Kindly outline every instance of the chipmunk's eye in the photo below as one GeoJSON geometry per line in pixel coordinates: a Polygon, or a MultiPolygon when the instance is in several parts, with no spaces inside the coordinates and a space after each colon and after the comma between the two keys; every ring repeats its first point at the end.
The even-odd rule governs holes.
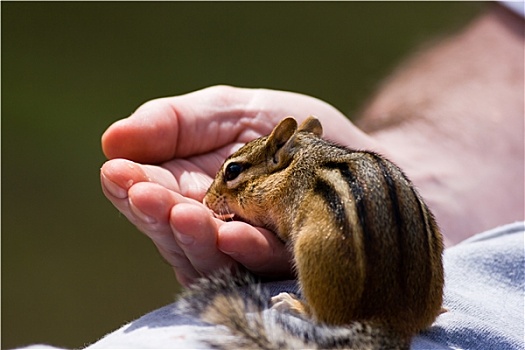
{"type": "Polygon", "coordinates": [[[226,168],[224,172],[224,180],[229,181],[233,180],[239,176],[240,174],[244,169],[243,164],[234,162],[232,162],[226,166],[226,168]]]}

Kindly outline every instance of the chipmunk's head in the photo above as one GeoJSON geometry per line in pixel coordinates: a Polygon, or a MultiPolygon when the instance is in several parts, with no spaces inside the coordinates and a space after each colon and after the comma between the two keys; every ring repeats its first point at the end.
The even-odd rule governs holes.
{"type": "MultiPolygon", "coordinates": [[[[282,191],[285,182],[283,177],[289,176],[289,172],[283,171],[289,167],[300,147],[300,134],[309,133],[315,137],[320,137],[322,133],[322,126],[317,118],[311,116],[299,126],[294,118],[288,117],[282,120],[268,136],[261,137],[246,144],[228,158],[219,170],[204,199],[204,203],[215,212],[216,216],[223,219],[237,217],[252,224],[274,230],[276,229],[275,219],[268,212],[274,210],[282,191]]],[[[286,211],[282,207],[280,211],[286,211]]]]}

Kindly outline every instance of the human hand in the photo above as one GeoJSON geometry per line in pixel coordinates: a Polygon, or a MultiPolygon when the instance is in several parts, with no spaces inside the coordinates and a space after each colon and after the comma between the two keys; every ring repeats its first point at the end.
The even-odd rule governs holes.
{"type": "Polygon", "coordinates": [[[315,98],[293,93],[260,89],[243,89],[224,86],[217,86],[180,96],[154,100],[142,105],[131,117],[114,122],[102,136],[102,148],[109,160],[101,168],[101,181],[104,194],[137,228],[151,238],[163,257],[173,268],[180,283],[187,286],[197,277],[208,274],[220,268],[241,265],[259,275],[271,277],[291,276],[290,256],[284,246],[270,231],[240,222],[224,222],[213,217],[211,213],[201,202],[207,189],[224,159],[246,142],[270,132],[281,119],[291,114],[300,121],[313,113],[322,121],[327,138],[357,148],[370,148],[374,142],[354,126],[335,108],[315,98]]]}

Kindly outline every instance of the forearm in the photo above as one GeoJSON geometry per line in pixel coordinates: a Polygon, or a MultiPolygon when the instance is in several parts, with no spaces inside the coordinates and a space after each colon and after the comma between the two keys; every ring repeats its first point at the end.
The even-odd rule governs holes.
{"type": "Polygon", "coordinates": [[[456,35],[416,55],[403,66],[388,80],[362,112],[361,126],[382,144],[390,157],[402,167],[413,180],[433,210],[449,244],[457,242],[475,233],[506,222],[523,219],[524,206],[523,133],[524,101],[523,20],[495,4],[485,13],[456,35]]]}

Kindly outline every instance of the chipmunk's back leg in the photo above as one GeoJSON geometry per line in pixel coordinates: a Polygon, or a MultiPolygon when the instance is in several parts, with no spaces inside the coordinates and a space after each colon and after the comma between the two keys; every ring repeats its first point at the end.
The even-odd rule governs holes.
{"type": "MultiPolygon", "coordinates": [[[[360,303],[365,283],[366,273],[364,253],[362,249],[361,232],[349,232],[343,235],[339,222],[335,220],[327,221],[328,213],[332,210],[325,201],[314,198],[307,202],[314,207],[304,210],[308,215],[297,220],[303,224],[298,230],[293,242],[294,258],[299,281],[306,306],[293,302],[292,309],[298,310],[319,322],[332,325],[340,325],[349,324],[355,321],[356,311],[360,303]]],[[[359,225],[348,225],[349,230],[360,230],[359,225]]],[[[353,220],[353,216],[345,214],[345,220],[353,220]]]]}

